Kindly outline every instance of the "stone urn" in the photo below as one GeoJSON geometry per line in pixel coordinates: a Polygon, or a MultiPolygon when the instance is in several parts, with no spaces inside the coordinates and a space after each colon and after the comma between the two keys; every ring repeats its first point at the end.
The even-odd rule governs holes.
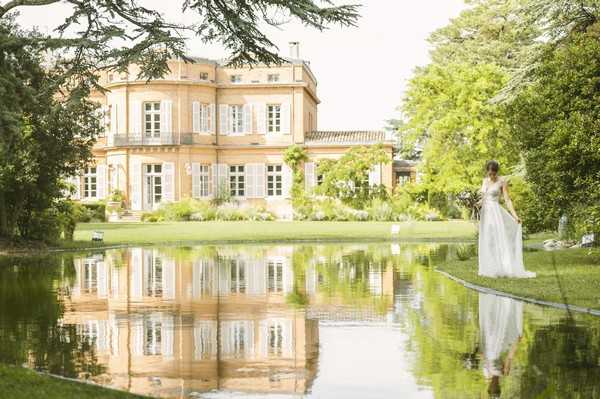
{"type": "Polygon", "coordinates": [[[117,201],[108,201],[106,204],[105,212],[106,216],[106,219],[110,222],[114,221],[118,221],[120,218],[120,214],[122,211],[122,206],[121,202],[117,201]]]}

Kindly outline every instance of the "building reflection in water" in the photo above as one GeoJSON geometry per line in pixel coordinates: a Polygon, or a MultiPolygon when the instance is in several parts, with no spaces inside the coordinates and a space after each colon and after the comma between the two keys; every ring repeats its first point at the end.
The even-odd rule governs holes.
{"type": "Polygon", "coordinates": [[[293,289],[294,279],[291,261],[292,248],[278,246],[261,258],[236,254],[221,256],[199,256],[175,261],[177,255],[150,248],[133,248],[126,251],[109,251],[105,254],[75,260],[76,278],[65,304],[64,323],[77,325],[81,337],[94,344],[99,364],[104,366],[105,372],[92,378],[97,382],[136,393],[167,397],[185,397],[195,392],[226,390],[251,392],[302,393],[307,391],[315,375],[319,341],[317,320],[308,320],[306,311],[287,304],[286,297],[293,289]]]}

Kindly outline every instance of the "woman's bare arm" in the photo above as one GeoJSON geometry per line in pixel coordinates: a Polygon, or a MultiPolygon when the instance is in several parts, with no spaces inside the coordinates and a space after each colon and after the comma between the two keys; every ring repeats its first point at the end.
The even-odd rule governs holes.
{"type": "Polygon", "coordinates": [[[506,180],[507,179],[502,179],[502,189],[504,197],[505,205],[509,211],[518,222],[521,223],[521,221],[516,212],[512,203],[509,193],[508,188],[508,184],[506,180]]]}

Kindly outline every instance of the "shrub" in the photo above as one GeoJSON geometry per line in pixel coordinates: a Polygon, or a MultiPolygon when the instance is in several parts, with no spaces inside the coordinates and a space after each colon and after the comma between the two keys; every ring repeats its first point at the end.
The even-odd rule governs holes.
{"type": "Polygon", "coordinates": [[[221,221],[236,221],[247,220],[247,216],[241,209],[234,205],[230,204],[225,204],[218,207],[215,215],[215,219],[221,221]]]}
{"type": "Polygon", "coordinates": [[[80,203],[80,206],[85,209],[78,209],[78,222],[106,222],[106,204],[103,202],[98,202],[96,203],[80,203]]]}
{"type": "Polygon", "coordinates": [[[393,220],[394,212],[393,208],[389,202],[378,199],[374,199],[371,203],[367,210],[369,214],[371,220],[378,221],[389,221],[393,220]]]}

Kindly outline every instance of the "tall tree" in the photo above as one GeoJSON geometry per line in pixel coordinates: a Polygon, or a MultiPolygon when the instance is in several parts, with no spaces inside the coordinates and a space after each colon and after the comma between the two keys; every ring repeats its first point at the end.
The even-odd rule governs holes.
{"type": "Polygon", "coordinates": [[[183,11],[195,16],[195,24],[185,25],[166,21],[160,13],[144,7],[137,0],[11,0],[0,5],[0,238],[48,239],[44,234],[57,238],[56,221],[60,206],[61,179],[80,170],[91,157],[91,147],[101,127],[95,117],[95,105],[86,100],[92,88],[98,89],[98,69],[122,71],[134,62],[140,66],[139,78],[159,78],[168,71],[167,60],[178,57],[191,62],[186,54],[185,41],[187,36],[196,35],[206,42],[219,42],[231,53],[230,64],[277,63],[281,60],[272,41],[260,30],[263,25],[278,25],[292,17],[310,27],[322,30],[335,23],[345,26],[354,25],[358,17],[356,5],[334,5],[331,1],[298,0],[291,1],[269,0],[246,1],[202,0],[184,0],[180,3],[183,11]],[[72,12],[51,36],[20,31],[13,20],[17,11],[24,7],[44,8],[56,3],[67,3],[72,12]],[[51,64],[44,64],[49,50],[54,59],[51,64]]]}
{"type": "Polygon", "coordinates": [[[547,219],[556,221],[562,212],[577,216],[585,224],[584,229],[598,229],[600,225],[600,149],[600,78],[598,74],[600,67],[600,24],[596,23],[582,32],[572,32],[560,44],[548,46],[535,71],[531,76],[532,82],[518,94],[508,107],[508,113],[511,117],[514,137],[518,140],[524,155],[527,172],[537,198],[543,205],[547,219]]]}
{"type": "Polygon", "coordinates": [[[463,190],[476,188],[480,183],[485,161],[495,158],[507,166],[507,173],[519,162],[519,154],[510,133],[504,109],[491,101],[505,86],[527,48],[536,36],[535,28],[523,28],[517,13],[524,1],[518,0],[475,0],[467,2],[470,6],[447,26],[433,33],[429,39],[433,46],[431,64],[416,70],[415,75],[410,81],[402,106],[406,119],[400,130],[405,153],[417,144],[423,147],[423,159],[422,170],[426,186],[432,193],[457,193],[463,190]]]}

